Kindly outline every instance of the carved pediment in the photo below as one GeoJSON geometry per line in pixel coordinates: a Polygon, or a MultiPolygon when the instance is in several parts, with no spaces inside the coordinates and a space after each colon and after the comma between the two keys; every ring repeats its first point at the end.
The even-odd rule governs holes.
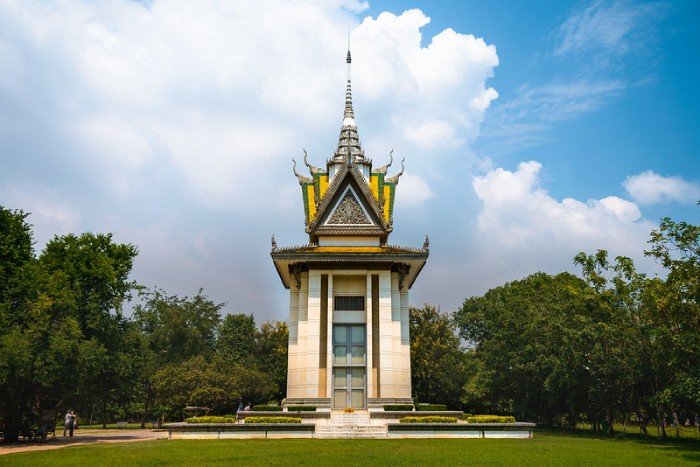
{"type": "Polygon", "coordinates": [[[351,189],[348,189],[343,197],[332,212],[325,223],[325,225],[373,225],[373,223],[370,219],[365,211],[361,206],[351,189]]]}

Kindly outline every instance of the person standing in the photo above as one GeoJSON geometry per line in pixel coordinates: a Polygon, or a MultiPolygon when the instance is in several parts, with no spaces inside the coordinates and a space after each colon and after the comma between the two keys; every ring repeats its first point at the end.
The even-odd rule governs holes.
{"type": "Polygon", "coordinates": [[[68,410],[66,413],[64,423],[64,429],[63,436],[65,437],[66,436],[66,432],[69,432],[69,436],[72,437],[73,435],[75,423],[75,416],[72,411],[73,410],[68,410]]]}

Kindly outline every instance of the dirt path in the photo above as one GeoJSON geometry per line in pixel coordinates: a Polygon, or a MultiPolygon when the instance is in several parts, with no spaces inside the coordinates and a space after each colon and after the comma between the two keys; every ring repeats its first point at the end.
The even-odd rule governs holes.
{"type": "Polygon", "coordinates": [[[50,438],[46,443],[28,442],[23,442],[13,445],[6,445],[0,444],[0,455],[22,452],[58,449],[68,446],[75,446],[102,443],[133,442],[167,438],[167,431],[158,431],[146,429],[126,429],[114,430],[82,429],[76,431],[73,437],[63,437],[61,432],[57,431],[57,435],[55,439],[50,438]]]}

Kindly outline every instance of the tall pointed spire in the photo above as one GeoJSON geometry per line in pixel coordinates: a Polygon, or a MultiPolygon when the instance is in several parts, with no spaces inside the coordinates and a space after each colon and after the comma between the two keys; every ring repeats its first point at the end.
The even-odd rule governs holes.
{"type": "Polygon", "coordinates": [[[345,105],[338,146],[334,156],[334,161],[339,162],[344,162],[348,164],[361,163],[365,162],[364,152],[361,147],[357,130],[352,102],[351,75],[351,54],[349,45],[349,33],[348,36],[348,49],[346,58],[347,68],[347,75],[345,99],[345,105]]]}
{"type": "Polygon", "coordinates": [[[351,53],[348,48],[346,63],[347,61],[347,80],[346,85],[345,108],[344,113],[343,126],[355,126],[353,106],[352,105],[351,75],[351,53]]]}

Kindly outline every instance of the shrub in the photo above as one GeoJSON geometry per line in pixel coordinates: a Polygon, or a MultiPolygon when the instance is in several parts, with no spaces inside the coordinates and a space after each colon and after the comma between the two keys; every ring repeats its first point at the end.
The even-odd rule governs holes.
{"type": "Polygon", "coordinates": [[[408,416],[400,419],[400,423],[457,423],[457,417],[433,416],[408,416]]]}
{"type": "Polygon", "coordinates": [[[288,406],[288,411],[291,412],[311,412],[316,411],[316,406],[308,405],[301,405],[297,406],[288,406]]]}
{"type": "Polygon", "coordinates": [[[384,411],[412,411],[414,407],[413,405],[407,404],[395,404],[391,405],[384,405],[383,407],[384,411]]]}
{"type": "Polygon", "coordinates": [[[281,407],[277,405],[256,405],[252,407],[253,412],[254,411],[282,411],[282,407],[281,407]]]}
{"type": "Polygon", "coordinates": [[[430,404],[424,403],[426,404],[420,404],[417,406],[417,410],[420,411],[443,411],[447,410],[447,409],[446,405],[442,404],[430,404]]]}
{"type": "Polygon", "coordinates": [[[267,423],[273,424],[288,423],[301,423],[301,418],[293,417],[267,416],[255,416],[253,417],[248,417],[244,420],[246,424],[267,423]]]}
{"type": "Polygon", "coordinates": [[[515,423],[515,417],[511,416],[487,415],[474,415],[466,418],[467,423],[515,423]]]}
{"type": "Polygon", "coordinates": [[[226,415],[224,416],[207,416],[193,417],[186,419],[186,423],[195,423],[193,424],[202,423],[236,423],[237,419],[236,415],[226,415]]]}

